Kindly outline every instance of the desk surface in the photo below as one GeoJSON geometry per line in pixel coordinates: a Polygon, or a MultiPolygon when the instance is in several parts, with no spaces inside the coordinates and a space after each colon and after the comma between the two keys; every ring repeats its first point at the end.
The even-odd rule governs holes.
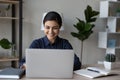
{"type": "MultiPolygon", "coordinates": [[[[79,75],[75,74],[73,75],[73,79],[28,79],[24,77],[25,78],[19,79],[22,80],[120,80],[120,69],[115,69],[111,71],[113,71],[113,72],[117,74],[118,75],[108,76],[102,77],[93,79],[79,75]]],[[[103,67],[103,65],[99,65],[99,67],[103,67]]],[[[98,65],[94,65],[95,68],[97,66],[98,68],[98,65]]],[[[0,80],[4,80],[5,79],[0,79],[0,80]]],[[[12,80],[11,78],[10,80],[12,80]]]]}
{"type": "Polygon", "coordinates": [[[74,73],[73,79],[23,79],[26,80],[120,80],[120,70],[118,75],[110,76],[102,77],[93,79],[82,76],[75,74],[74,73]]]}

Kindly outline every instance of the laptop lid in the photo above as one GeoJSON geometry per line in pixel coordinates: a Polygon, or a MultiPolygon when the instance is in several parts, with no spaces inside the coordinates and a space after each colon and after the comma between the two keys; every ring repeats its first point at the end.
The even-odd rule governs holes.
{"type": "Polygon", "coordinates": [[[72,78],[73,76],[73,70],[74,54],[73,50],[68,50],[64,49],[66,50],[61,49],[63,50],[57,49],[26,49],[26,77],[29,78],[72,78]]]}

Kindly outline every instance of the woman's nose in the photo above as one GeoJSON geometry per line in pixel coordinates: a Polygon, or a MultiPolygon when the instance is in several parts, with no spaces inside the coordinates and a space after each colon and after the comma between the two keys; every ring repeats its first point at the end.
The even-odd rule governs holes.
{"type": "Polygon", "coordinates": [[[49,31],[49,33],[53,33],[53,28],[50,28],[49,31]]]}

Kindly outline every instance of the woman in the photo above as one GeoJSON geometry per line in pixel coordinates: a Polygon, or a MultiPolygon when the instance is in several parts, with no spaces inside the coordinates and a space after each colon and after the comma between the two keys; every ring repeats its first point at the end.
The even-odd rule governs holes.
{"type": "MultiPolygon", "coordinates": [[[[30,46],[30,48],[34,48],[49,49],[73,49],[71,45],[68,41],[68,40],[61,38],[58,36],[60,31],[60,29],[62,25],[62,21],[61,17],[57,12],[51,11],[49,12],[48,12],[44,18],[43,22],[44,26],[44,30],[45,36],[41,38],[34,40],[30,46]]],[[[77,70],[81,68],[81,61],[80,63],[78,56],[77,58],[76,54],[74,54],[74,70],[77,70]]],[[[21,61],[21,65],[20,63],[21,67],[21,68],[25,69],[25,65],[22,65],[25,61],[25,59],[24,59],[21,61]]]]}

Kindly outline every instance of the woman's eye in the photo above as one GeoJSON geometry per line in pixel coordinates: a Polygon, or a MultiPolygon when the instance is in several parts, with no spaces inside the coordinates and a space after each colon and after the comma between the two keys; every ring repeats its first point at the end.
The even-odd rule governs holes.
{"type": "Polygon", "coordinates": [[[46,26],[45,29],[50,29],[50,27],[48,26],[46,26]]]}
{"type": "Polygon", "coordinates": [[[55,30],[60,28],[56,27],[53,27],[54,30],[55,28],[55,30]]]}
{"type": "Polygon", "coordinates": [[[60,28],[58,27],[53,27],[45,26],[45,29],[49,29],[58,30],[60,28]]]}

